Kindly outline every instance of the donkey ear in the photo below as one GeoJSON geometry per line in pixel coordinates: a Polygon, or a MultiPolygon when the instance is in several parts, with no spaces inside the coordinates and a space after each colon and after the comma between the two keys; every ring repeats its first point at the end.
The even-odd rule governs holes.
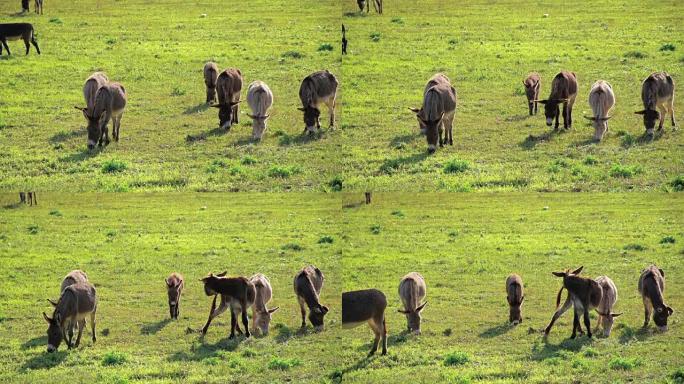
{"type": "Polygon", "coordinates": [[[548,100],[536,100],[534,101],[542,104],[547,104],[548,102],[548,100]]]}
{"type": "Polygon", "coordinates": [[[236,102],[230,102],[229,104],[231,107],[239,104],[243,102],[245,100],[240,100],[236,102]]]}
{"type": "Polygon", "coordinates": [[[523,80],[522,79],[522,83],[527,89],[527,85],[525,81],[523,80]]]}
{"type": "Polygon", "coordinates": [[[305,111],[306,109],[302,107],[298,107],[297,109],[301,111],[305,111]]]}
{"type": "Polygon", "coordinates": [[[658,269],[662,277],[665,277],[664,271],[662,269],[658,269]]]}
{"type": "Polygon", "coordinates": [[[251,114],[247,113],[246,115],[251,118],[254,119],[257,117],[251,114]]]}
{"type": "Polygon", "coordinates": [[[176,287],[177,288],[179,288],[182,284],[183,286],[184,280],[181,279],[177,282],[176,287]]]}
{"type": "Polygon", "coordinates": [[[407,107],[408,109],[417,114],[418,112],[419,114],[420,110],[419,108],[407,107]]]}
{"type": "Polygon", "coordinates": [[[592,116],[593,117],[591,117],[584,115],[583,116],[584,118],[589,120],[594,121],[596,120],[596,118],[592,116]]]}
{"type": "Polygon", "coordinates": [[[397,309],[398,312],[403,314],[407,314],[411,312],[403,309],[397,309]]]}
{"type": "Polygon", "coordinates": [[[558,277],[565,277],[566,275],[566,273],[564,272],[552,272],[552,274],[558,277]]]}
{"type": "Polygon", "coordinates": [[[416,307],[416,312],[418,312],[422,311],[427,304],[427,301],[425,302],[420,306],[417,309],[416,307]]]}
{"type": "Polygon", "coordinates": [[[215,108],[221,108],[222,106],[222,104],[211,104],[210,107],[215,108]]]}
{"type": "Polygon", "coordinates": [[[52,321],[52,319],[47,316],[45,312],[42,313],[44,318],[47,321],[45,322],[51,323],[52,321]]]}
{"type": "Polygon", "coordinates": [[[329,311],[328,307],[324,306],[320,306],[320,307],[319,311],[323,314],[329,313],[327,312],[329,311]]]}
{"type": "Polygon", "coordinates": [[[574,275],[579,275],[583,269],[583,266],[581,266],[575,270],[571,272],[574,275]]]}
{"type": "Polygon", "coordinates": [[[275,308],[268,309],[268,313],[271,314],[275,312],[279,309],[279,307],[275,307],[275,308]]]}
{"type": "Polygon", "coordinates": [[[55,307],[57,306],[57,303],[51,300],[52,299],[47,299],[48,302],[55,307]]]}
{"type": "Polygon", "coordinates": [[[167,286],[170,287],[172,286],[169,282],[167,278],[164,279],[164,280],[167,286]]]}
{"type": "Polygon", "coordinates": [[[227,273],[227,271],[224,271],[220,273],[214,276],[220,277],[224,277],[227,273]]]}
{"type": "Polygon", "coordinates": [[[666,307],[667,313],[668,311],[668,316],[672,315],[674,311],[671,307],[667,306],[669,307],[666,307]]]}
{"type": "Polygon", "coordinates": [[[614,318],[619,316],[623,314],[624,313],[611,313],[610,316],[614,318]]]}
{"type": "Polygon", "coordinates": [[[644,115],[646,112],[645,110],[640,110],[642,111],[633,112],[636,114],[644,115]]]}
{"type": "Polygon", "coordinates": [[[523,295],[520,301],[520,304],[522,304],[525,299],[525,296],[523,295]]]}

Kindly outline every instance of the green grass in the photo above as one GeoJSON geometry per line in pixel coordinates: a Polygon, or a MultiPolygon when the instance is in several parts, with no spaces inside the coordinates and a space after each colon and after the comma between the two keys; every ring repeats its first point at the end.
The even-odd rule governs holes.
{"type": "Polygon", "coordinates": [[[339,367],[336,356],[343,347],[343,333],[339,326],[342,279],[340,272],[341,244],[318,242],[324,236],[339,237],[339,230],[334,224],[340,210],[340,198],[321,194],[150,194],[40,194],[39,206],[16,205],[17,195],[0,193],[0,263],[3,277],[0,281],[0,339],[4,342],[0,354],[0,382],[25,383],[54,382],[227,382],[317,382],[339,367]],[[268,307],[281,306],[273,315],[271,333],[265,337],[229,339],[230,317],[226,312],[213,322],[205,338],[201,339],[197,331],[205,323],[211,303],[198,280],[209,272],[224,271],[232,275],[250,276],[260,271],[268,277],[273,287],[273,298],[268,307]],[[96,287],[99,300],[97,316],[97,343],[91,343],[89,323],[78,349],[67,351],[63,343],[58,353],[46,354],[46,324],[40,312],[52,309],[45,299],[56,299],[62,279],[71,269],[84,269],[96,287]],[[292,287],[293,276],[300,268],[310,263],[320,267],[326,278],[320,301],[330,307],[324,332],[316,333],[309,324],[305,332],[299,332],[300,319],[299,308],[292,287]],[[184,274],[185,282],[178,321],[170,321],[164,279],[173,270],[184,274]],[[284,244],[297,244],[305,251],[281,250],[284,244]]]}
{"type": "MultiPolygon", "coordinates": [[[[553,3],[536,3],[518,0],[486,4],[475,1],[458,2],[458,6],[447,6],[442,0],[423,0],[418,7],[413,0],[394,0],[386,5],[384,16],[356,17],[355,1],[342,2],[345,25],[348,29],[349,54],[343,57],[342,131],[345,155],[341,158],[346,190],[423,191],[663,191],[684,167],[682,130],[673,131],[668,120],[663,133],[652,140],[645,137],[642,118],[632,113],[641,109],[640,84],[653,71],[667,71],[676,79],[684,79],[684,62],[677,53],[684,42],[684,25],[680,21],[681,5],[676,1],[615,2],[607,0],[553,3]],[[458,93],[459,100],[453,133],[454,145],[438,149],[434,155],[426,155],[426,139],[419,134],[417,120],[406,107],[420,106],[425,82],[438,71],[449,75],[458,93]],[[554,135],[545,124],[542,109],[537,116],[529,116],[521,82],[530,71],[541,73],[543,99],[548,96],[552,79],[562,68],[576,72],[579,83],[572,130],[554,135]],[[587,100],[590,87],[597,79],[609,80],[616,94],[617,103],[604,141],[592,143],[593,127],[581,115],[592,114],[587,100]],[[573,166],[589,158],[596,160],[586,172],[572,172],[572,166],[555,172],[548,172],[549,165],[560,156],[573,166]],[[455,176],[444,172],[442,165],[454,157],[471,163],[473,170],[455,176]],[[644,171],[629,178],[610,176],[613,164],[640,165],[644,171]],[[659,50],[668,43],[677,47],[674,52],[659,50]],[[628,140],[615,135],[620,129],[629,134],[628,140]]],[[[682,121],[684,98],[675,98],[675,115],[682,121]]]]}
{"type": "MultiPolygon", "coordinates": [[[[366,359],[372,340],[372,331],[365,325],[346,331],[350,346],[339,353],[342,381],[346,383],[381,383],[400,382],[427,383],[447,382],[548,383],[586,382],[599,383],[631,382],[658,383],[675,375],[684,355],[684,329],[676,311],[684,305],[682,247],[680,243],[658,245],[663,237],[672,236],[678,240],[684,233],[684,202],[678,194],[657,193],[651,194],[523,194],[385,193],[375,192],[372,205],[362,204],[363,194],[344,194],[343,232],[349,240],[343,243],[344,291],[377,287],[387,295],[388,355],[366,359]],[[562,282],[550,272],[584,265],[584,276],[610,275],[618,287],[619,298],[613,310],[624,314],[617,318],[610,338],[596,336],[590,342],[586,337],[570,340],[572,317],[570,311],[561,317],[545,342],[541,332],[553,315],[557,290],[562,282]],[[668,333],[659,333],[652,324],[647,330],[642,330],[643,304],[636,287],[641,269],[655,262],[666,274],[665,302],[675,309],[668,333]],[[420,337],[406,333],[406,318],[395,310],[402,307],[397,292],[400,277],[411,271],[421,272],[427,282],[427,294],[420,337]],[[508,307],[505,297],[505,280],[509,273],[520,273],[525,285],[522,325],[508,326],[508,307]],[[383,230],[376,235],[367,229],[375,225],[383,230]]],[[[591,325],[596,326],[597,316],[592,310],[591,325]]]]}
{"type": "MultiPolygon", "coordinates": [[[[0,1],[0,22],[29,22],[34,25],[42,54],[23,55],[23,43],[10,41],[13,57],[0,56],[0,72],[3,78],[0,100],[0,190],[27,189],[49,191],[284,191],[327,191],[329,178],[338,173],[338,162],[330,161],[342,145],[340,133],[329,131],[327,121],[323,120],[323,133],[315,137],[302,136],[304,126],[297,89],[303,78],[314,71],[327,69],[342,78],[338,42],[341,8],[337,1],[325,0],[306,5],[306,12],[302,12],[302,4],[288,0],[255,0],[238,12],[219,0],[201,2],[93,0],[78,1],[52,0],[45,7],[45,15],[10,16],[17,12],[19,1],[0,1]],[[246,99],[247,84],[255,80],[265,81],[276,95],[268,130],[261,143],[251,142],[251,119],[244,114],[250,111],[246,102],[241,105],[240,123],[227,133],[218,129],[217,109],[206,107],[202,68],[207,60],[214,60],[220,68],[238,67],[244,75],[242,99],[246,99]],[[121,82],[128,92],[128,104],[122,119],[120,141],[90,153],[86,150],[86,120],[73,106],[83,104],[82,87],[86,78],[96,70],[106,71],[110,79],[121,82]],[[238,164],[246,157],[249,167],[213,173],[204,170],[216,158],[238,164]],[[110,174],[100,172],[101,165],[112,158],[129,164],[125,172],[110,174]],[[288,177],[269,177],[269,170],[275,164],[287,168],[298,166],[301,171],[288,177]],[[292,143],[284,147],[272,133],[278,130],[286,132],[292,143]]],[[[336,118],[341,125],[341,110],[336,118]]]]}

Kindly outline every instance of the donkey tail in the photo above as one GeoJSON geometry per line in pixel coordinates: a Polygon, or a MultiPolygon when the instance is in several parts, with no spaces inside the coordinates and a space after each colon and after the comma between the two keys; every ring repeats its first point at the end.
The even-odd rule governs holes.
{"type": "Polygon", "coordinates": [[[556,307],[557,309],[560,303],[561,298],[564,287],[562,286],[558,292],[556,302],[556,307]]]}

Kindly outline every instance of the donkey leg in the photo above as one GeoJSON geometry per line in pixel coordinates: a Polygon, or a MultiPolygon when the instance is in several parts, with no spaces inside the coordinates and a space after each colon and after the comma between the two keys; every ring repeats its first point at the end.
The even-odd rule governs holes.
{"type": "Polygon", "coordinates": [[[368,321],[370,327],[374,333],[374,341],[371,349],[369,353],[369,356],[374,355],[377,350],[381,337],[381,333],[382,333],[379,325],[375,324],[375,320],[376,319],[372,318],[368,321]]]}
{"type": "Polygon", "coordinates": [[[592,338],[592,332],[590,326],[589,309],[585,307],[584,310],[584,321],[585,327],[587,330],[587,336],[590,338],[592,338]]]}
{"type": "Polygon", "coordinates": [[[579,314],[577,310],[577,308],[574,308],[573,331],[572,332],[571,339],[575,339],[576,337],[576,333],[577,329],[580,325],[579,314]]]}
{"type": "Polygon", "coordinates": [[[301,319],[302,319],[301,323],[301,327],[302,329],[306,328],[306,320],[305,322],[306,314],[306,310],[303,302],[302,299],[300,299],[298,300],[299,304],[301,313],[301,319]]]}
{"type": "Polygon", "coordinates": [[[644,310],[644,321],[643,326],[645,329],[648,325],[650,321],[652,307],[650,302],[647,298],[643,298],[644,310]]]}
{"type": "Polygon", "coordinates": [[[330,121],[329,127],[332,129],[335,125],[335,106],[336,102],[335,97],[333,97],[327,100],[326,103],[328,109],[330,121]]]}
{"type": "Polygon", "coordinates": [[[673,103],[674,101],[672,97],[669,101],[669,103],[668,107],[671,119],[671,123],[673,127],[676,127],[676,124],[674,114],[674,108],[673,103]]]}
{"type": "Polygon", "coordinates": [[[4,47],[6,51],[7,50],[8,57],[10,54],[11,56],[11,52],[8,45],[7,46],[7,42],[4,38],[2,41],[2,43],[4,47]]]}
{"type": "Polygon", "coordinates": [[[548,325],[545,329],[544,333],[547,335],[549,334],[552,327],[559,317],[563,315],[569,308],[571,306],[571,302],[569,296],[561,308],[557,309],[552,318],[552,319],[548,325]]]}
{"type": "Polygon", "coordinates": [[[242,308],[243,308],[242,313],[242,322],[245,329],[245,335],[246,337],[250,337],[250,332],[248,326],[248,320],[246,306],[245,304],[242,308]]]}
{"type": "Polygon", "coordinates": [[[202,335],[206,334],[207,331],[210,324],[213,319],[222,313],[227,309],[227,304],[221,295],[221,300],[218,310],[216,307],[216,301],[219,295],[215,295],[207,322],[202,329],[202,335]]]}
{"type": "Polygon", "coordinates": [[[30,40],[27,38],[25,38],[24,41],[26,49],[26,53],[24,54],[28,55],[29,54],[30,46],[30,40]]]}
{"type": "Polygon", "coordinates": [[[383,313],[382,328],[382,355],[386,355],[387,353],[387,331],[386,322],[383,313]]]}
{"type": "Polygon", "coordinates": [[[231,331],[229,337],[229,339],[233,339],[235,336],[235,331],[237,324],[237,320],[235,314],[235,313],[232,309],[231,311],[231,331]]]}
{"type": "Polygon", "coordinates": [[[665,107],[662,105],[658,106],[658,107],[660,114],[659,124],[658,131],[661,131],[663,128],[665,117],[667,111],[665,107]]]}
{"type": "Polygon", "coordinates": [[[77,347],[80,345],[80,341],[82,336],[83,329],[85,325],[85,323],[81,321],[78,321],[78,335],[76,340],[75,347],[77,347]]]}

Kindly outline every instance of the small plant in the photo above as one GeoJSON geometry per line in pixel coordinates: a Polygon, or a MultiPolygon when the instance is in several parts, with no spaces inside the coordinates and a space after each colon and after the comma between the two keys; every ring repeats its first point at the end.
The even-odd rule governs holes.
{"type": "Polygon", "coordinates": [[[121,365],[125,363],[129,360],[128,355],[120,352],[111,351],[104,354],[102,361],[102,366],[110,366],[121,365]]]}
{"type": "Polygon", "coordinates": [[[616,164],[610,169],[610,176],[617,178],[631,178],[636,175],[642,173],[641,167],[637,165],[635,166],[627,166],[616,164]]]}
{"type": "Polygon", "coordinates": [[[248,155],[242,158],[241,163],[243,165],[252,165],[257,163],[257,159],[248,155]]]}
{"type": "Polygon", "coordinates": [[[233,165],[228,169],[228,173],[233,176],[245,174],[246,173],[245,169],[238,165],[233,165]]]}
{"type": "Polygon", "coordinates": [[[62,20],[58,18],[52,18],[48,21],[51,23],[59,25],[63,24],[62,20]]]}
{"type": "Polygon", "coordinates": [[[115,44],[116,44],[117,40],[116,38],[109,38],[104,42],[108,45],[111,46],[115,44]]]}
{"type": "Polygon", "coordinates": [[[637,143],[637,139],[629,133],[625,133],[622,137],[621,141],[621,145],[625,148],[629,148],[637,143]]]}
{"type": "Polygon", "coordinates": [[[284,245],[280,248],[283,250],[301,251],[304,249],[301,245],[294,243],[289,243],[284,245]]]}
{"type": "Polygon", "coordinates": [[[334,240],[333,240],[332,236],[324,235],[326,236],[322,236],[318,241],[318,244],[332,244],[334,240]]]}
{"type": "Polygon", "coordinates": [[[469,164],[467,161],[455,159],[452,159],[445,164],[444,169],[444,173],[451,174],[464,172],[469,169],[469,164]]]}
{"type": "Polygon", "coordinates": [[[270,177],[279,178],[288,178],[294,174],[299,172],[299,168],[295,166],[274,166],[269,169],[268,174],[270,177]]]}
{"type": "Polygon", "coordinates": [[[594,348],[588,347],[585,350],[584,348],[583,355],[586,357],[595,357],[599,355],[598,350],[597,352],[594,348]]]}
{"type": "Polygon", "coordinates": [[[323,43],[318,47],[317,51],[321,52],[324,51],[331,51],[333,50],[333,46],[331,44],[327,43],[323,43]]]}
{"type": "Polygon", "coordinates": [[[381,165],[380,170],[383,173],[390,175],[397,171],[400,166],[401,162],[397,159],[388,159],[381,165]]]}
{"type": "Polygon", "coordinates": [[[659,51],[663,52],[666,51],[675,51],[675,45],[671,43],[666,43],[659,48],[659,51]]]}
{"type": "Polygon", "coordinates": [[[643,251],[647,248],[639,244],[628,244],[624,246],[625,251],[626,250],[628,250],[643,251]]]}
{"type": "Polygon", "coordinates": [[[377,32],[374,32],[370,34],[370,37],[371,41],[376,42],[380,41],[381,34],[377,32]]]}
{"type": "Polygon", "coordinates": [[[342,190],[343,188],[343,180],[341,176],[335,176],[329,183],[330,188],[334,191],[338,192],[342,190]]]}
{"type": "Polygon", "coordinates": [[[269,369],[276,370],[288,370],[293,367],[297,366],[301,364],[300,360],[296,358],[288,359],[283,359],[276,357],[270,360],[268,365],[269,369]]]}
{"type": "Polygon", "coordinates": [[[171,93],[171,96],[182,96],[186,94],[186,90],[182,88],[177,86],[175,87],[174,87],[171,93]]]}
{"type": "Polygon", "coordinates": [[[39,230],[39,228],[38,226],[34,224],[27,227],[28,232],[33,235],[38,234],[39,230]]]}
{"type": "Polygon", "coordinates": [[[62,213],[58,210],[51,210],[49,213],[49,215],[59,217],[63,216],[62,215],[62,213]]]}
{"type": "Polygon", "coordinates": [[[624,358],[619,357],[612,359],[609,363],[609,367],[614,370],[619,370],[630,371],[635,368],[641,364],[638,358],[624,358]]]}
{"type": "Polygon", "coordinates": [[[673,381],[677,384],[684,384],[684,367],[679,367],[671,376],[673,381]]]}
{"type": "Polygon", "coordinates": [[[403,217],[405,216],[403,212],[399,210],[396,210],[391,213],[394,216],[399,217],[403,217]]]}
{"type": "Polygon", "coordinates": [[[282,56],[283,58],[287,58],[300,59],[304,57],[305,56],[301,53],[297,51],[288,51],[282,54],[282,56]]]}
{"type": "Polygon", "coordinates": [[[124,161],[114,160],[108,160],[103,163],[101,169],[102,173],[115,173],[122,172],[127,169],[127,165],[124,161]]]}
{"type": "Polygon", "coordinates": [[[471,361],[470,357],[467,353],[458,351],[454,351],[446,355],[443,363],[447,366],[454,366],[463,365],[471,361]]]}
{"type": "Polygon", "coordinates": [[[371,234],[380,234],[381,230],[381,226],[377,224],[375,224],[370,227],[371,234]]]}
{"type": "Polygon", "coordinates": [[[222,360],[218,357],[214,356],[213,357],[209,357],[202,359],[202,362],[207,365],[214,366],[218,365],[221,361],[222,360]]]}
{"type": "Polygon", "coordinates": [[[626,53],[625,52],[624,57],[629,58],[634,58],[638,59],[647,58],[648,56],[647,54],[639,51],[630,51],[626,53]]]}
{"type": "Polygon", "coordinates": [[[680,192],[684,191],[684,176],[677,176],[670,184],[674,191],[680,192]]]}
{"type": "Polygon", "coordinates": [[[404,22],[402,18],[398,17],[393,17],[395,18],[392,18],[391,22],[397,24],[404,24],[404,22]]]}
{"type": "Polygon", "coordinates": [[[676,240],[675,239],[673,236],[666,236],[662,238],[659,243],[662,244],[674,244],[676,240]]]}
{"type": "Polygon", "coordinates": [[[584,159],[583,163],[586,165],[594,165],[598,164],[598,160],[594,157],[592,156],[588,156],[584,159]]]}

